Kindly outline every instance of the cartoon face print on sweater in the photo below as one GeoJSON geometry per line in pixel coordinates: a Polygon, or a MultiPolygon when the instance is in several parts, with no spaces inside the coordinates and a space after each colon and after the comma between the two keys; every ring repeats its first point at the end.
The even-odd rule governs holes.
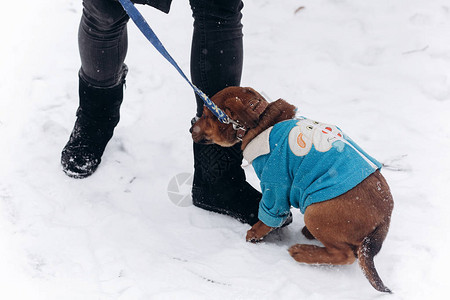
{"type": "Polygon", "coordinates": [[[289,133],[289,145],[292,152],[297,156],[306,156],[310,151],[313,144],[316,150],[320,152],[325,152],[334,147],[338,149],[341,152],[345,145],[343,134],[336,126],[322,123],[307,119],[300,119],[295,126],[289,133]]]}

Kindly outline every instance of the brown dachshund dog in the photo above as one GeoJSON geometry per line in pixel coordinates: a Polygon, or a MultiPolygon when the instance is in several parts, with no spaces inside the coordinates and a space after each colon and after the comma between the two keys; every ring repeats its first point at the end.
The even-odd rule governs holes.
{"type": "MultiPolygon", "coordinates": [[[[289,252],[296,261],[309,264],[327,264],[338,265],[351,264],[357,259],[366,277],[374,288],[382,292],[391,292],[383,283],[375,268],[373,258],[380,250],[383,242],[388,232],[393,205],[393,200],[388,184],[380,172],[376,170],[354,187],[341,195],[307,206],[304,215],[305,226],[301,232],[309,239],[317,239],[322,243],[323,247],[305,244],[298,244],[290,247],[289,252]]],[[[241,141],[243,151],[251,141],[267,129],[282,121],[293,119],[296,112],[296,108],[282,99],[269,103],[258,93],[251,88],[230,87],[218,92],[211,100],[233,120],[241,126],[240,132],[230,124],[220,123],[214,115],[205,107],[202,117],[193,124],[191,131],[194,142],[207,144],[214,143],[226,147],[232,146],[241,141]]],[[[259,220],[247,233],[246,241],[256,242],[261,240],[274,229],[259,220]]]]}

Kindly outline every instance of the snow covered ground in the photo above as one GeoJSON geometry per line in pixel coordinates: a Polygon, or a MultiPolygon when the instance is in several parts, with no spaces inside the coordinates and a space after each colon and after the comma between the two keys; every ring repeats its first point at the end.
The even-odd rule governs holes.
{"type": "MultiPolygon", "coordinates": [[[[133,24],[129,23],[129,49],[127,63],[130,69],[121,121],[106,151],[100,168],[92,177],[77,181],[64,175],[59,164],[60,154],[73,126],[77,104],[77,72],[80,64],[77,47],[77,29],[81,11],[81,1],[23,0],[2,4],[0,61],[0,299],[380,299],[448,299],[450,232],[450,121],[450,3],[446,0],[289,0],[283,1],[247,0],[244,7],[245,63],[242,85],[254,87],[272,100],[283,98],[298,106],[303,115],[339,126],[373,156],[389,166],[382,171],[391,186],[395,205],[390,232],[375,262],[384,283],[394,291],[394,295],[382,295],[372,288],[357,265],[335,267],[298,265],[286,251],[291,244],[306,241],[300,232],[303,222],[300,212],[294,211],[294,223],[258,246],[244,241],[248,227],[232,219],[195,208],[177,206],[170,201],[167,191],[168,182],[179,173],[193,173],[192,142],[187,130],[195,109],[192,91],[179,75],[146,41],[133,24]]],[[[192,17],[187,1],[174,1],[170,15],[140,5],[140,9],[178,63],[188,74],[192,17]]],[[[252,185],[259,184],[248,165],[245,170],[252,185]]]]}

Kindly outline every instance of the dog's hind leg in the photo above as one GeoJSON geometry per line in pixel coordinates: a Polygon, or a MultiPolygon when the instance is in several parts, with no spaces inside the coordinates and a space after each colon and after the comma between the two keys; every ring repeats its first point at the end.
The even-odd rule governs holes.
{"type": "Polygon", "coordinates": [[[329,246],[321,247],[313,245],[302,244],[298,244],[290,247],[289,252],[290,254],[296,261],[309,264],[322,264],[341,265],[352,264],[356,259],[353,251],[350,246],[346,245],[342,245],[342,247],[336,248],[338,247],[329,246]]]}

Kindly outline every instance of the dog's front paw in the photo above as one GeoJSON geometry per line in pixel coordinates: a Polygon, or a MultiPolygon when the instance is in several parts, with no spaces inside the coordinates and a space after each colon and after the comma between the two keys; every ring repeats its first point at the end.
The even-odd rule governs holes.
{"type": "Polygon", "coordinates": [[[263,222],[259,221],[248,231],[247,230],[246,241],[249,242],[255,243],[260,241],[269,233],[273,230],[273,228],[266,225],[263,222]]]}
{"type": "Polygon", "coordinates": [[[247,231],[246,240],[248,242],[256,243],[261,241],[264,238],[262,237],[257,235],[257,233],[252,229],[251,229],[247,231]]]}

